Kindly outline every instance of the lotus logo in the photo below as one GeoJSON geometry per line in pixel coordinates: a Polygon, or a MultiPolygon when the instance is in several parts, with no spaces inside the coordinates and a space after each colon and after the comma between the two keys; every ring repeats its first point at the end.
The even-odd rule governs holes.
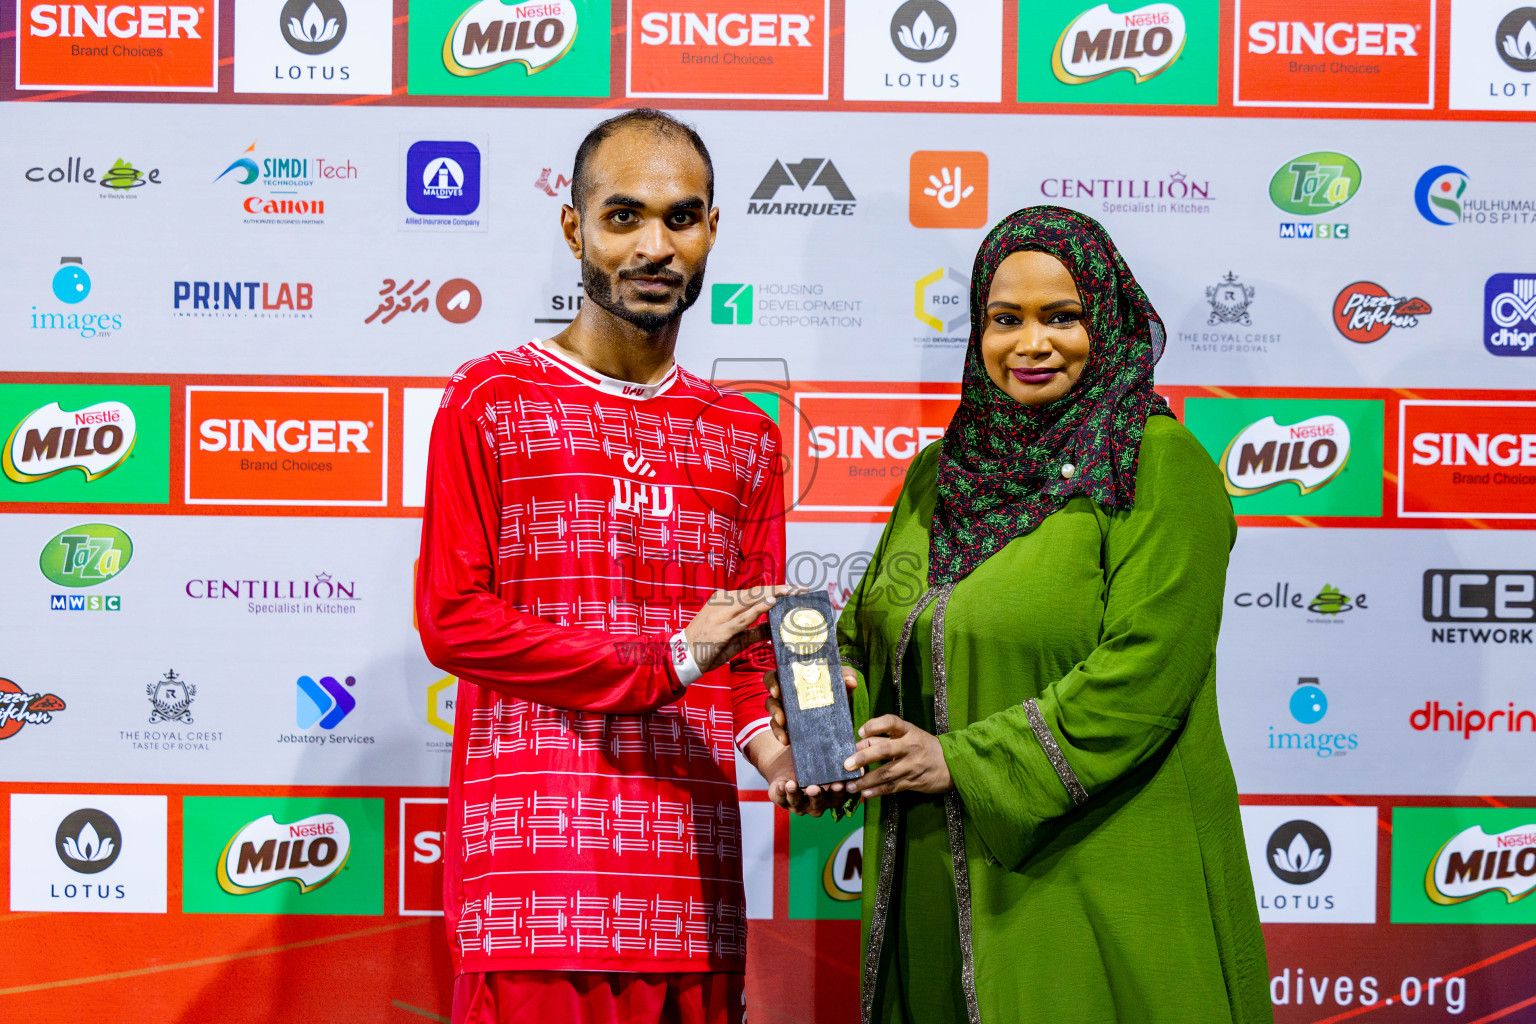
{"type": "Polygon", "coordinates": [[[1423,218],[1433,224],[1447,226],[1460,223],[1462,214],[1460,200],[1468,185],[1466,172],[1452,165],[1439,165],[1428,170],[1420,177],[1415,188],[1415,202],[1418,210],[1423,218]]]}
{"type": "Polygon", "coordinates": [[[1496,30],[1495,39],[1497,51],[1507,65],[1520,72],[1536,72],[1536,8],[1524,7],[1509,12],[1501,21],[1496,30]]]}
{"type": "Polygon", "coordinates": [[[347,21],[345,9],[338,0],[289,0],[280,12],[279,21],[285,39],[292,48],[307,55],[319,55],[334,49],[341,41],[346,31],[347,21]]]}
{"type": "Polygon", "coordinates": [[[74,811],[63,819],[56,832],[56,850],[61,861],[73,871],[83,874],[94,874],[107,869],[116,861],[121,852],[122,844],[121,831],[115,820],[103,812],[92,807],[74,811]]]}
{"type": "Polygon", "coordinates": [[[910,60],[925,63],[935,61],[947,54],[954,44],[957,28],[955,18],[947,6],[937,0],[910,0],[895,11],[890,27],[893,44],[902,55],[910,60]]]}
{"type": "Polygon", "coordinates": [[[1435,904],[1450,905],[1465,902],[1485,893],[1502,892],[1508,904],[1530,895],[1536,888],[1536,825],[1526,824],[1495,835],[1487,834],[1479,824],[1469,827],[1452,838],[1436,853],[1425,874],[1425,893],[1435,904]]]}
{"type": "Polygon", "coordinates": [[[1267,858],[1271,871],[1283,881],[1293,885],[1304,885],[1317,880],[1326,872],[1331,860],[1331,844],[1325,832],[1311,821],[1293,820],[1282,825],[1273,832],[1266,844],[1267,858]]]}
{"type": "Polygon", "coordinates": [[[336,877],[345,865],[350,853],[350,832],[346,821],[337,814],[320,813],[289,824],[279,823],[271,813],[245,825],[231,838],[221,854],[217,867],[219,887],[233,895],[250,894],[289,880],[295,882],[302,893],[310,892],[336,877]]]}

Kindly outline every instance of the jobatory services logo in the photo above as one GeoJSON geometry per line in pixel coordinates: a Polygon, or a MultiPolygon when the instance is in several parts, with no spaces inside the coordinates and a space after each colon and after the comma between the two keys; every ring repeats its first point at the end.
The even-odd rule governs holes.
{"type": "Polygon", "coordinates": [[[1508,0],[1458,0],[1451,8],[1450,72],[1449,107],[1453,109],[1486,110],[1536,110],[1536,40],[1536,7],[1512,3],[1508,0]]]}
{"type": "Polygon", "coordinates": [[[951,394],[927,394],[915,391],[861,393],[799,392],[793,397],[800,413],[793,426],[792,493],[803,496],[795,510],[801,516],[833,512],[865,513],[873,522],[889,512],[904,482],[907,464],[923,448],[941,438],[958,400],[951,394]]]}
{"type": "Polygon", "coordinates": [[[355,0],[242,0],[235,8],[234,90],[238,93],[330,94],[390,94],[392,87],[393,39],[392,9],[386,4],[355,0]]]}
{"type": "Polygon", "coordinates": [[[1484,347],[1496,356],[1527,356],[1536,355],[1536,274],[1499,273],[1490,276],[1485,284],[1485,302],[1483,332],[1484,347]]]}
{"type": "Polygon", "coordinates": [[[81,306],[92,292],[92,280],[84,265],[84,260],[77,256],[61,257],[51,280],[51,292],[56,301],[66,307],[82,307],[50,310],[33,305],[28,327],[32,330],[65,331],[87,340],[111,338],[124,327],[125,316],[120,313],[102,312],[99,305],[93,305],[88,312],[81,306]]]}
{"type": "Polygon", "coordinates": [[[0,678],[0,740],[7,740],[18,734],[26,725],[45,726],[53,722],[53,715],[66,709],[67,705],[62,698],[52,693],[27,691],[12,680],[0,678]]]}
{"type": "Polygon", "coordinates": [[[186,390],[185,501],[190,504],[330,506],[379,506],[387,504],[388,394],[385,388],[334,388],[228,387],[189,385],[186,390]]]}
{"type": "Polygon", "coordinates": [[[10,907],[14,911],[97,913],[162,913],[166,912],[167,870],[167,798],[161,795],[51,794],[12,794],[10,799],[11,839],[10,907]]]}
{"type": "MultiPolygon", "coordinates": [[[[1270,201],[1281,210],[1292,215],[1315,217],[1330,213],[1341,207],[1356,195],[1361,185],[1362,173],[1358,163],[1344,154],[1322,151],[1305,154],[1285,162],[1272,177],[1269,188],[1270,201]]],[[[1279,237],[1294,239],[1328,239],[1343,240],[1349,238],[1349,224],[1336,222],[1321,223],[1286,221],[1279,224],[1279,237]]]]}
{"type": "Polygon", "coordinates": [[[1086,6],[1082,0],[1050,0],[1020,5],[1017,98],[1022,102],[1087,102],[1210,105],[1217,103],[1217,54],[1218,4],[1204,0],[1184,0],[1136,5],[1123,1],[1086,6]]]}
{"type": "Polygon", "coordinates": [[[417,95],[499,95],[605,97],[610,93],[610,0],[536,0],[520,3],[497,0],[429,0],[413,5],[409,30],[408,92],[417,95]]]}
{"type": "Polygon", "coordinates": [[[301,675],[296,682],[297,705],[296,710],[296,723],[301,730],[308,730],[318,725],[322,730],[331,731],[355,709],[357,701],[350,693],[350,688],[356,685],[355,677],[346,675],[344,683],[331,676],[322,676],[318,681],[309,675],[301,675]]]}
{"type": "Polygon", "coordinates": [[[17,0],[16,89],[29,90],[209,92],[217,91],[218,3],[97,5],[17,0]]]}
{"type": "Polygon", "coordinates": [[[843,93],[846,100],[874,100],[892,102],[995,102],[1001,94],[1001,39],[1002,3],[998,0],[870,0],[849,6],[845,13],[843,93]]]}
{"type": "Polygon", "coordinates": [[[1384,405],[1381,401],[1195,397],[1186,400],[1185,422],[1218,464],[1238,515],[1380,516],[1382,496],[1384,405]]]}
{"type": "Polygon", "coordinates": [[[1234,105],[1243,106],[1391,108],[1431,108],[1434,104],[1434,78],[1436,51],[1436,5],[1434,0],[1383,0],[1366,10],[1356,6],[1303,11],[1285,0],[1242,0],[1237,4],[1234,64],[1234,105]],[[1322,20],[1308,15],[1329,14],[1322,20]]]}
{"type": "Polygon", "coordinates": [[[789,919],[794,920],[858,920],[863,883],[863,807],[847,817],[834,823],[830,815],[820,818],[797,816],[790,822],[789,853],[789,919]]]}
{"type": "Polygon", "coordinates": [[[1399,404],[1398,515],[1404,517],[1497,518],[1520,519],[1536,518],[1536,403],[1516,401],[1403,399],[1399,404]]]}
{"type": "Polygon", "coordinates": [[[470,141],[446,141],[424,140],[411,142],[405,152],[403,184],[407,213],[403,215],[401,228],[486,231],[486,216],[480,211],[482,179],[482,139],[480,145],[470,141]]]}
{"type": "Polygon", "coordinates": [[[1360,742],[1358,733],[1334,732],[1325,727],[1321,730],[1313,728],[1320,725],[1330,712],[1329,700],[1317,677],[1300,677],[1288,696],[1287,707],[1291,721],[1268,727],[1266,749],[1284,756],[1302,754],[1321,759],[1343,757],[1358,749],[1360,742]]]}
{"type": "MultiPolygon", "coordinates": [[[[127,565],[133,554],[132,541],[124,531],[107,524],[94,523],[76,526],[62,531],[45,544],[39,559],[40,570],[44,577],[56,585],[74,590],[95,587],[113,580],[127,565]]],[[[116,594],[55,593],[50,595],[50,609],[58,611],[121,611],[121,596],[116,594]]]]}
{"type": "Polygon", "coordinates": [[[168,500],[169,387],[159,386],[0,384],[0,431],[9,427],[0,462],[0,502],[93,502],[164,503],[168,500]]]}
{"type": "Polygon", "coordinates": [[[383,804],[382,800],[342,798],[183,797],[183,911],[189,913],[381,914],[383,889],[383,804]]]}
{"type": "Polygon", "coordinates": [[[1350,284],[1340,291],[1333,304],[1333,320],[1340,333],[1351,341],[1362,345],[1378,341],[1394,328],[1409,329],[1419,326],[1420,318],[1433,312],[1430,304],[1422,298],[1411,296],[1394,296],[1376,282],[1359,281],[1350,284]]]}
{"type": "Polygon", "coordinates": [[[119,157],[96,166],[86,166],[84,158],[77,156],[68,156],[62,165],[38,165],[27,168],[23,176],[28,183],[48,185],[84,185],[98,198],[116,200],[136,200],[143,194],[156,192],[155,187],[162,185],[161,170],[157,167],[145,168],[135,167],[131,160],[119,157]]]}
{"type": "Polygon", "coordinates": [[[828,95],[830,0],[628,0],[628,31],[627,94],[632,97],[669,97],[824,100],[828,95]]]}
{"type": "Polygon", "coordinates": [[[399,849],[401,857],[399,911],[401,916],[443,916],[443,853],[446,836],[446,800],[439,798],[401,798],[399,807],[401,835],[399,849]]]}
{"type": "Polygon", "coordinates": [[[973,151],[919,151],[913,153],[909,163],[909,223],[918,228],[981,228],[988,226],[988,159],[986,153],[973,151]]]}
{"type": "Polygon", "coordinates": [[[401,315],[423,313],[433,310],[444,320],[452,324],[462,324],[473,320],[481,310],[482,294],[474,283],[464,278],[450,278],[433,289],[430,277],[419,281],[413,277],[402,281],[396,278],[385,278],[378,292],[380,299],[377,308],[364,319],[364,323],[386,325],[401,315]]]}
{"type": "Polygon", "coordinates": [[[1536,924],[1536,900],[1524,899],[1536,890],[1536,817],[1529,808],[1452,807],[1448,808],[1393,808],[1391,914],[1392,923],[1536,924]]]}
{"type": "Polygon", "coordinates": [[[252,142],[214,178],[214,183],[237,188],[238,199],[232,204],[238,208],[242,223],[249,225],[324,225],[327,214],[326,201],[334,202],[335,187],[359,179],[360,171],[348,158],[315,157],[290,155],[264,156],[257,152],[258,142],[252,142]]]}
{"type": "Polygon", "coordinates": [[[752,194],[746,211],[750,215],[816,217],[827,216],[853,216],[856,209],[856,198],[832,160],[824,157],[806,157],[796,162],[774,161],[752,194]],[[800,202],[793,191],[789,202],[781,201],[780,194],[785,188],[797,189],[799,193],[808,193],[808,198],[821,198],[823,202],[800,202]]]}
{"type": "Polygon", "coordinates": [[[1373,807],[1272,805],[1246,805],[1240,810],[1261,919],[1264,923],[1374,923],[1376,918],[1377,810],[1373,807]]]}

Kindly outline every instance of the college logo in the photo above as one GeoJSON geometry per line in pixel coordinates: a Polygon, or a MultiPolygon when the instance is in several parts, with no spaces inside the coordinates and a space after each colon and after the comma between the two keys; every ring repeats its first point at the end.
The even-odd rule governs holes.
{"type": "Polygon", "coordinates": [[[855,209],[855,196],[831,160],[819,157],[807,157],[795,163],[786,163],[780,160],[774,161],[752,194],[747,213],[753,215],[829,216],[852,216],[855,209]],[[775,200],[781,190],[792,185],[802,193],[814,186],[820,188],[832,202],[779,202],[775,200]]]}
{"type": "Polygon", "coordinates": [[[1267,805],[1246,805],[1241,808],[1242,823],[1262,922],[1291,922],[1371,923],[1375,921],[1377,841],[1378,824],[1376,807],[1267,805]]]}
{"type": "Polygon", "coordinates": [[[1431,305],[1420,297],[1393,296],[1378,284],[1366,280],[1349,284],[1339,293],[1333,305],[1333,320],[1340,333],[1353,342],[1365,344],[1377,341],[1395,327],[1407,329],[1418,325],[1419,318],[1432,312],[1431,305]]]}
{"type": "Polygon", "coordinates": [[[1167,70],[1182,53],[1186,37],[1184,13],[1173,3],[1155,3],[1124,13],[1111,12],[1108,4],[1101,4],[1081,14],[1065,27],[1052,54],[1052,71],[1060,82],[1074,85],[1086,83],[1119,71],[1127,71],[1139,84],[1167,70]]]}
{"type": "Polygon", "coordinates": [[[1377,401],[1334,401],[1303,399],[1194,398],[1186,399],[1186,422],[1220,468],[1237,514],[1380,516],[1384,403],[1377,401]]]}
{"type": "Polygon", "coordinates": [[[55,835],[55,847],[60,860],[66,867],[80,874],[96,874],[112,866],[122,852],[122,834],[117,822],[104,812],[91,808],[82,808],[67,815],[60,823],[55,835]]]}
{"type": "Polygon", "coordinates": [[[500,0],[428,0],[413,6],[409,31],[409,92],[416,95],[519,95],[593,97],[609,95],[610,0],[532,0],[523,3],[500,0]]]}
{"type": "Polygon", "coordinates": [[[776,0],[774,13],[735,0],[630,0],[627,38],[629,49],[627,94],[632,97],[689,97],[779,99],[826,99],[830,4],[825,0],[776,0]]]}
{"type": "MultiPolygon", "coordinates": [[[[407,204],[413,212],[427,216],[463,216],[474,212],[480,204],[481,159],[480,150],[470,142],[421,141],[413,144],[408,151],[406,165],[407,204]]],[[[494,4],[502,7],[501,0],[488,0],[494,4]]]]}
{"type": "MultiPolygon", "coordinates": [[[[62,330],[74,332],[84,339],[110,337],[124,326],[122,314],[67,312],[39,312],[33,305],[30,328],[36,330],[62,330]]],[[[54,272],[51,282],[52,294],[56,300],[69,306],[76,306],[85,301],[92,289],[91,277],[84,268],[82,258],[73,257],[60,257],[60,267],[54,272]]]]}
{"type": "Polygon", "coordinates": [[[1536,355],[1532,350],[1536,342],[1536,275],[1501,273],[1490,276],[1485,285],[1484,346],[1491,354],[1502,356],[1521,356],[1536,355]]]}
{"type": "Polygon", "coordinates": [[[480,0],[466,10],[453,24],[443,46],[443,64],[451,74],[466,77],[478,75],[510,63],[521,63],[530,75],[540,72],[565,56],[575,43],[578,27],[578,12],[574,3],[564,0],[509,5],[501,0],[480,0]]]}
{"type": "Polygon", "coordinates": [[[364,506],[386,504],[386,484],[388,395],[385,388],[327,388],[227,387],[189,385],[186,390],[186,501],[191,504],[312,505],[364,506]]]}
{"type": "Polygon", "coordinates": [[[6,476],[16,483],[32,483],[75,468],[80,470],[87,481],[97,479],[119,467],[132,452],[137,432],[133,409],[121,401],[104,401],[73,411],[66,411],[55,401],[28,414],[13,430],[3,450],[3,469],[6,476]]]}
{"type": "Polygon", "coordinates": [[[133,555],[133,544],[128,534],[114,526],[96,523],[81,525],[62,531],[45,544],[39,559],[40,572],[51,582],[63,587],[78,588],[94,587],[113,579],[127,567],[133,555]]]}
{"type": "Polygon", "coordinates": [[[988,159],[986,153],[970,151],[920,151],[912,154],[909,166],[909,223],[918,228],[982,228],[988,224],[988,159]]]}
{"type": "Polygon", "coordinates": [[[1446,226],[1460,223],[1463,218],[1461,201],[1468,184],[1467,174],[1452,165],[1439,165],[1428,170],[1419,178],[1414,190],[1415,204],[1421,216],[1432,224],[1446,226]]]}
{"type": "Polygon", "coordinates": [[[302,893],[311,892],[335,878],[345,866],[351,849],[351,837],[347,822],[337,814],[321,813],[289,823],[279,823],[271,813],[247,824],[234,834],[219,859],[217,869],[218,884],[226,892],[236,896],[255,893],[287,881],[294,882],[302,893]]]}
{"type": "Polygon", "coordinates": [[[1271,201],[1281,210],[1295,215],[1312,216],[1324,214],[1343,206],[1358,192],[1362,177],[1360,166],[1348,156],[1331,152],[1316,152],[1302,155],[1283,164],[1272,177],[1269,189],[1271,201]]]}
{"type": "Polygon", "coordinates": [[[166,909],[167,867],[167,797],[78,794],[12,794],[10,798],[10,907],[11,911],[164,913],[166,909]]]}
{"type": "Polygon", "coordinates": [[[9,679],[0,678],[0,740],[8,739],[20,732],[25,725],[46,725],[51,723],[53,714],[66,709],[66,703],[54,693],[29,693],[9,679]]]}
{"type": "Polygon", "coordinates": [[[1346,13],[1333,15],[1341,20],[1292,20],[1298,13],[1295,5],[1281,0],[1243,0],[1238,4],[1234,80],[1234,105],[1393,108],[1428,108],[1433,106],[1436,13],[1434,0],[1383,0],[1369,9],[1369,21],[1344,20],[1346,13]]]}
{"type": "Polygon", "coordinates": [[[1308,592],[1283,581],[1275,583],[1273,590],[1261,592],[1243,591],[1236,594],[1233,599],[1234,606],[1247,609],[1301,610],[1323,618],[1309,620],[1315,622],[1335,623],[1343,621],[1338,617],[1356,610],[1368,610],[1367,595],[1363,593],[1355,595],[1346,594],[1330,583],[1325,583],[1309,601],[1305,596],[1308,592]]]}
{"type": "Polygon", "coordinates": [[[462,324],[474,319],[481,309],[483,297],[474,282],[461,278],[450,279],[431,291],[432,280],[426,279],[419,283],[412,278],[400,283],[397,279],[385,278],[378,293],[382,298],[379,305],[363,322],[387,324],[404,313],[423,313],[433,308],[445,320],[454,324],[462,324]]]}
{"type": "Polygon", "coordinates": [[[300,729],[307,730],[318,724],[324,730],[332,730],[353,711],[356,705],[356,700],[347,689],[356,685],[356,677],[346,676],[344,685],[333,676],[324,676],[318,681],[307,675],[298,677],[296,684],[297,694],[296,723],[300,729]]]}
{"type": "Polygon", "coordinates": [[[176,4],[164,5],[94,5],[17,0],[17,89],[104,91],[217,91],[218,4],[176,4]]]}
{"type": "Polygon", "coordinates": [[[341,0],[244,0],[236,6],[234,85],[235,92],[389,94],[392,86],[393,12],[384,4],[351,2],[350,7],[341,0]]]}
{"type": "Polygon", "coordinates": [[[178,677],[174,670],[169,670],[162,679],[146,686],[145,691],[152,709],[149,719],[150,724],[178,721],[187,724],[195,724],[190,709],[197,692],[196,686],[178,677]]]}
{"type": "Polygon", "coordinates": [[[921,449],[941,438],[957,403],[955,395],[887,392],[855,393],[800,392],[794,397],[801,414],[795,418],[792,493],[803,496],[795,511],[802,515],[825,512],[865,513],[864,521],[877,521],[893,507],[905,477],[907,464],[921,449]]]}
{"type": "Polygon", "coordinates": [[[159,167],[146,171],[135,168],[129,160],[119,158],[101,172],[99,182],[96,167],[85,168],[81,157],[68,157],[63,167],[46,168],[42,166],[31,167],[24,174],[25,180],[35,183],[60,183],[97,185],[102,189],[101,198],[138,198],[138,190],[148,185],[158,186],[162,184],[159,167]]]}
{"type": "Polygon", "coordinates": [[[1536,519],[1536,403],[1513,401],[1463,401],[1403,399],[1399,404],[1398,515],[1408,517],[1494,518],[1536,519]]]}

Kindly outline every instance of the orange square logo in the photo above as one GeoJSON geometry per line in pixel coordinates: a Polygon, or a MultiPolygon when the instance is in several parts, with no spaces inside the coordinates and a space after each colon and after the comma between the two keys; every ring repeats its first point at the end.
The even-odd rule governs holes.
{"type": "Polygon", "coordinates": [[[1434,74],[1436,39],[1436,0],[1240,0],[1236,10],[1234,104],[1256,106],[1393,108],[1432,108],[1434,103],[1434,74]]]}
{"type": "Polygon", "coordinates": [[[980,228],[988,225],[988,159],[986,153],[962,151],[918,151],[910,159],[909,219],[912,226],[920,228],[980,228]]]}
{"type": "Polygon", "coordinates": [[[334,506],[381,506],[387,503],[388,391],[383,388],[291,388],[191,386],[186,387],[186,503],[215,504],[334,506]]]}
{"type": "Polygon", "coordinates": [[[627,92],[632,97],[694,97],[760,99],[827,99],[830,0],[629,0],[627,92]]]}
{"type": "Polygon", "coordinates": [[[63,89],[93,91],[217,91],[218,4],[213,0],[182,4],[67,4],[17,0],[17,89],[63,89]]]}

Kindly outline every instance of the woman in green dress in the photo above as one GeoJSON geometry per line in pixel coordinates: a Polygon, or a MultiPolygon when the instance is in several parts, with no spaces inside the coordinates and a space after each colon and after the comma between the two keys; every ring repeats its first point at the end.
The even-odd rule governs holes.
{"type": "MultiPolygon", "coordinates": [[[[1218,722],[1214,657],[1235,520],[1213,461],[1153,390],[1153,366],[1166,338],[1162,324],[1103,228],[1089,217],[1054,206],[1020,210],[993,229],[978,252],[972,277],[971,326],[959,407],[943,439],[918,454],[866,574],[840,616],[838,635],[861,737],[850,766],[868,770],[851,788],[867,800],[864,849],[862,1017],[864,1021],[1073,1024],[1252,1024],[1272,1021],[1265,954],[1240,823],[1237,790],[1218,722]]],[[[810,788],[779,802],[818,809],[833,795],[810,788]]]]}

